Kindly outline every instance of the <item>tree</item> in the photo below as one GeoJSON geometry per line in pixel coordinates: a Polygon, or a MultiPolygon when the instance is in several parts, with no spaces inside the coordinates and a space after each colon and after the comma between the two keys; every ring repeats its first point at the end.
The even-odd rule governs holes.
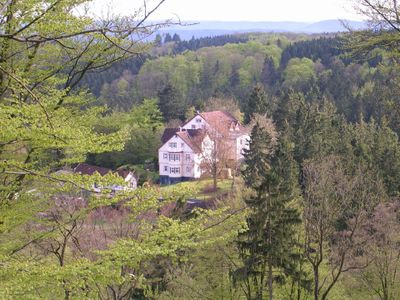
{"type": "Polygon", "coordinates": [[[390,0],[386,1],[376,0],[355,0],[355,7],[359,14],[367,18],[369,27],[367,30],[355,31],[350,31],[349,39],[347,40],[346,47],[356,56],[362,58],[368,57],[372,50],[378,47],[386,50],[390,53],[393,54],[392,57],[398,59],[398,49],[397,45],[400,38],[400,18],[399,5],[397,0],[390,0]]]}
{"type": "Polygon", "coordinates": [[[382,203],[375,207],[371,217],[362,227],[358,235],[355,237],[359,243],[365,245],[361,254],[353,258],[359,264],[367,266],[360,270],[352,271],[352,275],[356,277],[359,281],[359,285],[363,288],[367,288],[371,293],[375,294],[382,300],[393,300],[399,298],[400,294],[398,274],[400,266],[399,256],[400,258],[400,237],[399,233],[400,229],[399,215],[400,205],[399,201],[394,200],[388,203],[382,203]]]}
{"type": "MultiPolygon", "coordinates": [[[[135,12],[135,16],[105,20],[93,19],[86,15],[78,15],[86,1],[57,0],[53,1],[32,0],[28,1],[7,1],[0,4],[0,134],[0,260],[1,298],[77,298],[81,299],[108,298],[121,299],[131,298],[141,290],[144,295],[149,283],[144,278],[143,263],[157,257],[174,257],[198,238],[196,231],[204,226],[198,222],[202,217],[185,222],[156,214],[159,208],[176,200],[176,196],[162,195],[166,201],[161,204],[159,191],[148,189],[129,190],[113,193],[111,188],[114,184],[123,185],[122,179],[112,174],[103,177],[99,174],[91,176],[81,176],[68,172],[68,167],[85,160],[88,153],[98,153],[121,150],[127,137],[125,129],[100,134],[95,125],[105,120],[104,116],[110,112],[104,107],[95,107],[92,95],[78,88],[78,83],[87,72],[103,69],[112,63],[148,50],[151,45],[140,41],[162,24],[149,24],[146,20],[165,1],[156,1],[154,6],[147,5],[135,12]],[[134,234],[116,238],[102,247],[90,247],[91,253],[87,255],[79,250],[79,230],[87,229],[80,222],[90,220],[90,213],[100,207],[114,207],[119,205],[126,206],[137,227],[134,234]],[[97,184],[105,188],[100,193],[92,187],[97,184]],[[188,242],[186,246],[180,243],[184,240],[188,242]],[[81,197],[84,201],[74,201],[81,197]],[[72,198],[65,197],[72,193],[72,198]]],[[[105,222],[100,218],[94,221],[96,229],[105,222]]]]}
{"type": "Polygon", "coordinates": [[[366,122],[362,120],[359,123],[347,125],[343,137],[351,147],[347,151],[346,159],[348,167],[362,165],[372,172],[378,175],[385,184],[386,192],[391,196],[396,196],[400,190],[400,184],[399,177],[394,174],[399,174],[400,170],[400,147],[397,135],[384,123],[380,126],[373,120],[366,122]]]}
{"type": "Polygon", "coordinates": [[[164,44],[168,43],[172,41],[172,38],[170,34],[171,33],[167,33],[164,38],[164,44]]]}
{"type": "Polygon", "coordinates": [[[261,84],[257,84],[253,89],[246,104],[245,117],[244,116],[245,122],[246,123],[248,123],[256,113],[261,114],[266,114],[269,108],[269,105],[266,93],[262,85],[261,84]]]}
{"type": "Polygon", "coordinates": [[[303,218],[305,241],[304,248],[306,257],[313,269],[313,294],[315,300],[326,299],[338,281],[342,274],[351,270],[364,267],[358,264],[353,264],[352,256],[357,255],[357,251],[362,251],[362,244],[357,241],[356,236],[367,221],[374,207],[386,198],[382,182],[375,175],[365,171],[362,167],[358,167],[353,174],[347,172],[338,156],[330,156],[305,163],[303,170],[304,207],[303,218]],[[326,274],[321,274],[321,266],[329,261],[330,271],[326,274]]]}
{"type": "Polygon", "coordinates": [[[290,59],[286,68],[283,73],[284,80],[283,85],[286,88],[291,88],[299,90],[305,92],[308,82],[314,78],[315,76],[314,64],[312,60],[307,58],[293,58],[290,59]]]}
{"type": "Polygon", "coordinates": [[[182,42],[181,41],[181,40],[180,36],[176,33],[175,33],[172,38],[172,41],[176,43],[182,42]]]}
{"type": "Polygon", "coordinates": [[[113,169],[116,169],[124,165],[133,165],[144,164],[147,160],[155,161],[157,157],[157,150],[160,145],[160,138],[163,125],[163,119],[157,103],[157,99],[145,99],[142,104],[133,107],[130,112],[126,113],[120,112],[114,112],[110,115],[102,119],[96,124],[95,128],[98,133],[108,133],[122,130],[126,131],[128,136],[125,141],[123,150],[119,151],[115,151],[89,155],[87,159],[88,163],[113,169]]]}
{"type": "Polygon", "coordinates": [[[236,157],[235,148],[236,150],[235,139],[233,139],[229,130],[223,122],[212,124],[212,127],[205,129],[205,147],[201,157],[201,167],[205,172],[206,174],[211,175],[213,182],[213,190],[217,192],[217,181],[224,171],[232,167],[232,162],[236,161],[236,157]]]}
{"type": "Polygon", "coordinates": [[[168,84],[158,93],[159,103],[159,107],[164,117],[164,120],[167,122],[173,119],[179,119],[183,120],[185,116],[186,109],[186,105],[185,105],[181,96],[176,88],[170,84],[168,84]]]}
{"type": "Polygon", "coordinates": [[[243,115],[240,110],[239,106],[237,102],[234,98],[209,98],[205,104],[205,111],[211,111],[220,110],[228,112],[238,120],[242,120],[243,119],[243,115]]]}
{"type": "Polygon", "coordinates": [[[273,88],[278,81],[279,79],[279,75],[278,71],[277,71],[273,60],[272,57],[266,57],[264,61],[263,67],[261,75],[261,81],[264,85],[265,86],[269,88],[273,88]]]}
{"type": "MultiPolygon", "coordinates": [[[[361,60],[375,60],[381,57],[381,62],[378,68],[379,72],[372,83],[375,85],[371,92],[372,96],[368,97],[364,96],[365,100],[369,101],[369,108],[368,112],[372,114],[377,122],[381,122],[382,117],[386,119],[393,130],[399,133],[399,118],[400,114],[399,107],[399,99],[395,91],[399,85],[400,80],[399,75],[399,51],[398,44],[400,40],[400,7],[397,0],[379,1],[381,0],[356,0],[355,7],[358,13],[368,19],[368,25],[367,29],[358,31],[350,30],[345,41],[344,48],[349,52],[349,56],[361,60]],[[384,78],[384,84],[380,84],[382,73],[388,74],[384,78]]],[[[364,117],[368,118],[368,114],[364,117]]]]}
{"type": "Polygon", "coordinates": [[[162,46],[162,38],[160,34],[157,34],[154,41],[155,46],[159,47],[162,46]]]}
{"type": "Polygon", "coordinates": [[[244,199],[251,213],[247,219],[247,230],[238,236],[238,245],[240,256],[243,260],[244,266],[236,271],[235,276],[246,284],[246,299],[263,299],[264,287],[268,284],[269,300],[274,298],[273,286],[273,282],[282,282],[288,277],[296,274],[296,262],[299,258],[295,253],[296,243],[294,239],[295,226],[300,222],[299,213],[289,205],[296,197],[296,165],[292,156],[293,148],[286,138],[282,138],[278,143],[272,127],[269,133],[266,127],[262,127],[257,122],[252,131],[250,147],[245,153],[245,168],[242,173],[246,186],[250,188],[253,193],[251,197],[244,199]]]}

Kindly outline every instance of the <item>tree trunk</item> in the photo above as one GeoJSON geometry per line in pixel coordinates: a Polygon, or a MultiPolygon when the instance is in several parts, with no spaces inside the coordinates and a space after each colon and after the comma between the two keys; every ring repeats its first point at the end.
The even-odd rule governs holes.
{"type": "Polygon", "coordinates": [[[212,177],[213,175],[213,189],[215,193],[217,190],[217,167],[215,164],[213,167],[212,177]]]}
{"type": "Polygon", "coordinates": [[[272,264],[269,260],[268,267],[268,279],[269,295],[269,299],[272,300],[273,298],[273,275],[272,264]]]}
{"type": "Polygon", "coordinates": [[[313,268],[314,276],[314,300],[318,300],[319,298],[319,271],[318,267],[314,266],[313,268]]]}
{"type": "Polygon", "coordinates": [[[69,300],[70,298],[70,292],[67,290],[65,290],[64,294],[64,298],[65,300],[69,300]]]}

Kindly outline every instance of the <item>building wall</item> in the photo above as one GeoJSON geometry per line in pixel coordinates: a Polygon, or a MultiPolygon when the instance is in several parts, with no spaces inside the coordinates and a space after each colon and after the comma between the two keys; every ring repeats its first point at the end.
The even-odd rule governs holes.
{"type": "Polygon", "coordinates": [[[131,173],[129,173],[127,177],[124,179],[127,184],[128,184],[128,188],[132,189],[136,189],[138,184],[136,177],[131,173]]]}
{"type": "Polygon", "coordinates": [[[199,115],[198,115],[184,125],[182,128],[187,129],[204,129],[208,126],[205,120],[199,115]]]}
{"type": "Polygon", "coordinates": [[[249,144],[250,136],[246,134],[239,136],[236,140],[236,159],[239,160],[243,159],[243,150],[245,149],[249,149],[249,144]]]}
{"type": "MultiPolygon", "coordinates": [[[[200,167],[204,159],[211,155],[213,148],[213,141],[207,136],[205,137],[201,145],[202,153],[195,153],[179,136],[174,136],[159,149],[159,171],[161,184],[171,184],[184,181],[201,178],[203,172],[200,167]]],[[[250,138],[248,134],[241,134],[233,129],[229,138],[229,144],[232,145],[229,157],[234,161],[238,161],[243,159],[243,150],[249,147],[248,141],[250,138]]],[[[205,120],[199,114],[182,127],[184,129],[200,129],[209,128],[209,126],[205,120]]]]}
{"type": "Polygon", "coordinates": [[[198,163],[198,156],[179,136],[174,136],[166,143],[159,149],[159,172],[160,176],[166,176],[172,178],[200,178],[200,175],[198,173],[196,163],[198,163]]]}

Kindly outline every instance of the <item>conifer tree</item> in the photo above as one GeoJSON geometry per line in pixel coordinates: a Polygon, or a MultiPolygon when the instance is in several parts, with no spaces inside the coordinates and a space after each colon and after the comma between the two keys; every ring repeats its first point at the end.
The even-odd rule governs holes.
{"type": "Polygon", "coordinates": [[[167,43],[172,41],[172,35],[171,37],[170,33],[168,33],[165,35],[164,42],[165,43],[167,43]]]}
{"type": "Polygon", "coordinates": [[[300,221],[297,210],[287,207],[289,203],[294,200],[296,192],[296,165],[292,155],[293,147],[285,136],[277,144],[271,133],[257,123],[252,130],[249,150],[245,151],[245,162],[246,166],[243,172],[243,176],[245,183],[254,193],[245,201],[250,210],[247,220],[248,229],[243,233],[239,234],[238,245],[241,257],[244,263],[244,268],[238,269],[235,274],[238,278],[242,279],[246,286],[246,295],[248,299],[263,299],[264,287],[268,284],[269,299],[273,299],[273,282],[282,282],[286,277],[296,274],[295,265],[298,257],[294,254],[295,250],[294,231],[295,227],[300,221]]]}
{"type": "Polygon", "coordinates": [[[186,107],[183,101],[181,96],[176,88],[170,84],[167,84],[165,88],[161,90],[158,94],[159,100],[159,108],[163,115],[166,122],[167,122],[173,119],[179,119],[184,120],[185,116],[186,107]]]}
{"type": "Polygon", "coordinates": [[[267,87],[273,87],[277,82],[279,78],[279,75],[275,67],[274,61],[273,61],[272,57],[269,56],[265,58],[261,75],[261,82],[267,87]]]}
{"type": "Polygon", "coordinates": [[[245,122],[248,123],[256,113],[260,114],[264,114],[267,112],[268,106],[267,95],[262,85],[260,84],[256,84],[253,89],[251,94],[250,94],[245,112],[245,122]]]}

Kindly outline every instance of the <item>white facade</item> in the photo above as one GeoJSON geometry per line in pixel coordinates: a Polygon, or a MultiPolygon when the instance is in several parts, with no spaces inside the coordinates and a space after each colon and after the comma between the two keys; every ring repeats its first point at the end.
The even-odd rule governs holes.
{"type": "Polygon", "coordinates": [[[208,127],[208,125],[204,118],[199,114],[198,115],[190,120],[185,124],[184,124],[182,128],[185,129],[207,129],[208,127]]]}
{"type": "Polygon", "coordinates": [[[138,183],[137,179],[132,172],[129,172],[127,176],[125,177],[124,181],[127,183],[128,187],[128,188],[132,189],[136,189],[138,185],[138,183]]]}
{"type": "Polygon", "coordinates": [[[248,148],[249,136],[237,120],[223,112],[218,111],[211,112],[212,116],[205,114],[198,114],[180,128],[172,129],[166,129],[167,134],[163,138],[164,143],[159,150],[159,168],[160,180],[162,184],[166,184],[178,182],[182,180],[199,179],[205,171],[201,167],[204,161],[211,157],[213,149],[213,142],[207,132],[213,136],[218,136],[221,128],[228,133],[229,146],[231,144],[230,159],[234,162],[240,162],[243,158],[243,149],[248,148]],[[211,125],[216,123],[216,126],[211,125]]]}
{"type": "Polygon", "coordinates": [[[195,151],[179,136],[175,135],[162,146],[159,150],[159,172],[160,176],[168,176],[172,178],[179,178],[183,177],[190,178],[200,178],[201,174],[201,171],[199,167],[201,159],[200,154],[195,153],[195,151]]]}
{"type": "Polygon", "coordinates": [[[236,138],[235,143],[236,141],[236,159],[237,161],[241,161],[244,158],[243,153],[244,153],[243,150],[245,149],[249,149],[249,144],[250,136],[247,134],[243,134],[245,135],[240,135],[240,136],[236,138]]]}

